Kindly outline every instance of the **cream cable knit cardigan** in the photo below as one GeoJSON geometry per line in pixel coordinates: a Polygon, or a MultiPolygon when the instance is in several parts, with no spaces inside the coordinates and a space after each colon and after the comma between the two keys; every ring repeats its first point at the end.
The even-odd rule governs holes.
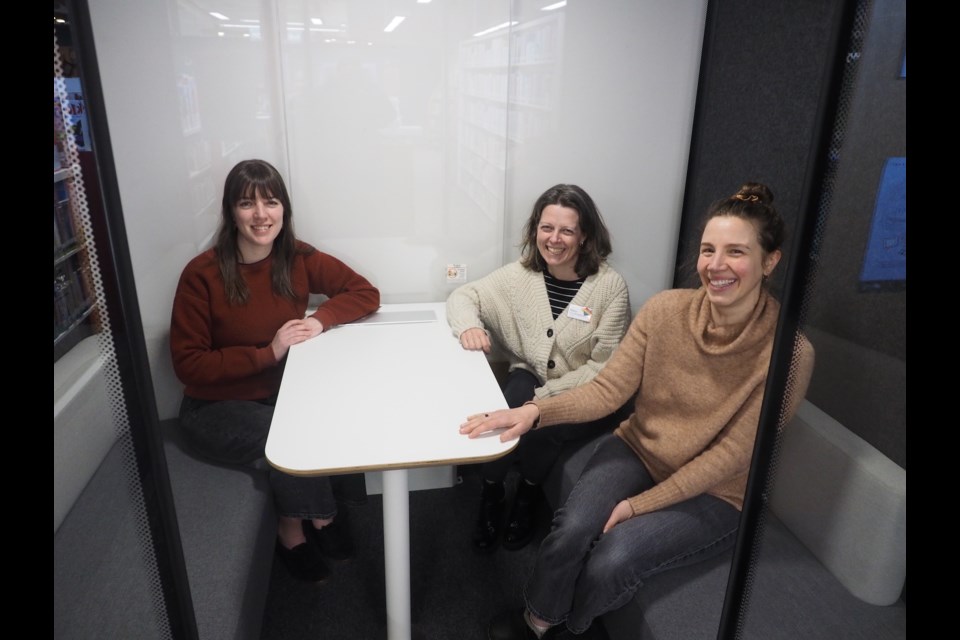
{"type": "Polygon", "coordinates": [[[485,329],[496,348],[503,352],[512,370],[522,368],[532,372],[543,384],[535,390],[537,398],[549,397],[588,382],[599,372],[625,334],[631,319],[628,289],[623,277],[603,262],[597,274],[587,277],[570,305],[589,307],[592,311],[591,321],[585,322],[568,316],[565,312],[553,319],[542,274],[523,267],[519,261],[504,266],[481,279],[461,286],[451,293],[446,304],[447,318],[455,338],[471,327],[485,329]]]}

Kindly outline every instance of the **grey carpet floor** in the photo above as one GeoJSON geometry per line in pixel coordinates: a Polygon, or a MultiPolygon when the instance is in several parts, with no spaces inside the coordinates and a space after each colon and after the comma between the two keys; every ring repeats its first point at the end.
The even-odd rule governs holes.
{"type": "MultiPolygon", "coordinates": [[[[460,467],[460,482],[454,487],[410,492],[411,612],[414,640],[485,640],[487,623],[503,610],[522,607],[522,585],[532,567],[540,540],[548,529],[549,513],[543,508],[538,533],[531,544],[516,552],[499,548],[489,555],[478,554],[471,544],[471,534],[479,504],[480,482],[475,467],[460,467]]],[[[380,495],[369,497],[366,505],[350,507],[351,524],[358,556],[345,563],[334,565],[330,577],[316,586],[295,581],[275,557],[261,636],[262,640],[378,640],[386,637],[382,502],[380,495]]]]}

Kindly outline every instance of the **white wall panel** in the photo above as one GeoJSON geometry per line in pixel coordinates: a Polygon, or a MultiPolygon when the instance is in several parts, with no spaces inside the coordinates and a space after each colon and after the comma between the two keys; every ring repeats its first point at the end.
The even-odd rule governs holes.
{"type": "Polygon", "coordinates": [[[161,417],[175,415],[179,386],[172,377],[166,340],[174,287],[185,261],[206,247],[217,223],[222,185],[228,169],[243,158],[261,157],[275,164],[288,179],[299,236],[351,264],[380,287],[385,302],[442,301],[456,285],[445,278],[448,263],[467,264],[467,279],[478,278],[516,256],[521,228],[537,195],[557,182],[579,183],[595,198],[614,236],[613,265],[627,277],[634,306],[671,283],[707,0],[570,0],[560,8],[544,11],[550,0],[251,0],[89,0],[121,196],[161,417]],[[405,18],[393,31],[383,30],[396,15],[405,18]]]}
{"type": "MultiPolygon", "coordinates": [[[[503,148],[498,159],[498,168],[485,172],[472,165],[476,153],[463,150],[473,132],[464,128],[463,79],[463,67],[475,61],[465,58],[462,43],[471,39],[473,33],[508,21],[509,3],[504,0],[481,2],[336,2],[314,3],[297,0],[280,0],[280,21],[286,28],[280,43],[291,172],[300,235],[365,272],[381,289],[385,303],[442,300],[449,290],[445,269],[449,262],[467,263],[469,273],[485,273],[500,264],[503,209],[503,148]],[[384,31],[396,18],[404,18],[392,31],[384,31]]],[[[507,79],[504,74],[496,91],[506,95],[507,79]]]]}
{"type": "Polygon", "coordinates": [[[241,159],[261,156],[286,173],[286,158],[276,68],[276,30],[225,25],[249,25],[238,20],[249,19],[272,23],[272,6],[252,0],[218,0],[214,3],[142,0],[90,0],[90,9],[122,204],[148,350],[161,419],[176,415],[181,387],[173,375],[167,342],[173,295],[180,272],[190,258],[207,248],[218,222],[223,181],[230,168],[241,159]],[[232,20],[220,21],[207,13],[215,9],[232,20]]]}
{"type": "MultiPolygon", "coordinates": [[[[614,251],[609,261],[627,280],[635,311],[652,294],[671,286],[694,111],[707,0],[601,0],[569,0],[564,8],[542,12],[545,1],[519,0],[515,14],[517,33],[526,24],[543,23],[546,15],[563,14],[555,33],[552,84],[543,94],[550,102],[543,105],[549,114],[535,130],[510,142],[509,155],[506,246],[512,251],[507,257],[516,257],[521,227],[537,197],[551,185],[562,182],[579,184],[593,197],[611,232],[614,251]]],[[[537,65],[516,59],[509,99],[522,105],[527,103],[520,82],[543,73],[537,65]]],[[[522,116],[531,110],[518,106],[514,111],[522,116]]]]}

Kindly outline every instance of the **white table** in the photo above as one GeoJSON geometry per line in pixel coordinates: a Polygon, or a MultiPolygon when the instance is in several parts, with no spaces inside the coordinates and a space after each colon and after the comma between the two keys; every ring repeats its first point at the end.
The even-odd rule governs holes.
{"type": "Polygon", "coordinates": [[[392,640],[411,639],[410,599],[408,469],[427,466],[475,463],[496,459],[513,449],[517,440],[502,444],[496,434],[471,440],[457,431],[466,416],[480,411],[507,408],[504,398],[483,353],[464,351],[446,323],[444,303],[386,304],[373,316],[362,322],[338,326],[315,338],[290,349],[266,447],[266,457],[273,466],[292,475],[325,475],[383,470],[383,504],[388,637],[392,640]],[[433,315],[434,320],[421,320],[418,315],[433,315]]]}

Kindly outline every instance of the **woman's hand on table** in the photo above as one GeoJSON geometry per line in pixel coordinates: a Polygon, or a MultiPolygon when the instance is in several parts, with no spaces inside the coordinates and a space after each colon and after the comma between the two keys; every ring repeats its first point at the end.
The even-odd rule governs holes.
{"type": "Polygon", "coordinates": [[[486,353],[490,353],[491,347],[491,341],[485,330],[478,328],[470,328],[461,333],[460,338],[461,346],[466,350],[477,351],[481,350],[486,353]]]}
{"type": "Polygon", "coordinates": [[[323,324],[313,316],[302,319],[294,319],[287,322],[279,329],[272,340],[271,345],[275,358],[279,362],[287,353],[290,346],[303,342],[323,332],[323,324]]]}
{"type": "Polygon", "coordinates": [[[539,408],[534,403],[529,403],[517,408],[494,411],[493,412],[476,414],[468,417],[466,422],[460,425],[460,433],[475,438],[487,432],[498,429],[506,429],[500,436],[500,442],[506,442],[518,438],[531,429],[540,416],[539,408]]]}
{"type": "Polygon", "coordinates": [[[603,533],[606,533],[616,525],[633,517],[633,510],[628,500],[621,500],[614,508],[603,529],[603,533]]]}

